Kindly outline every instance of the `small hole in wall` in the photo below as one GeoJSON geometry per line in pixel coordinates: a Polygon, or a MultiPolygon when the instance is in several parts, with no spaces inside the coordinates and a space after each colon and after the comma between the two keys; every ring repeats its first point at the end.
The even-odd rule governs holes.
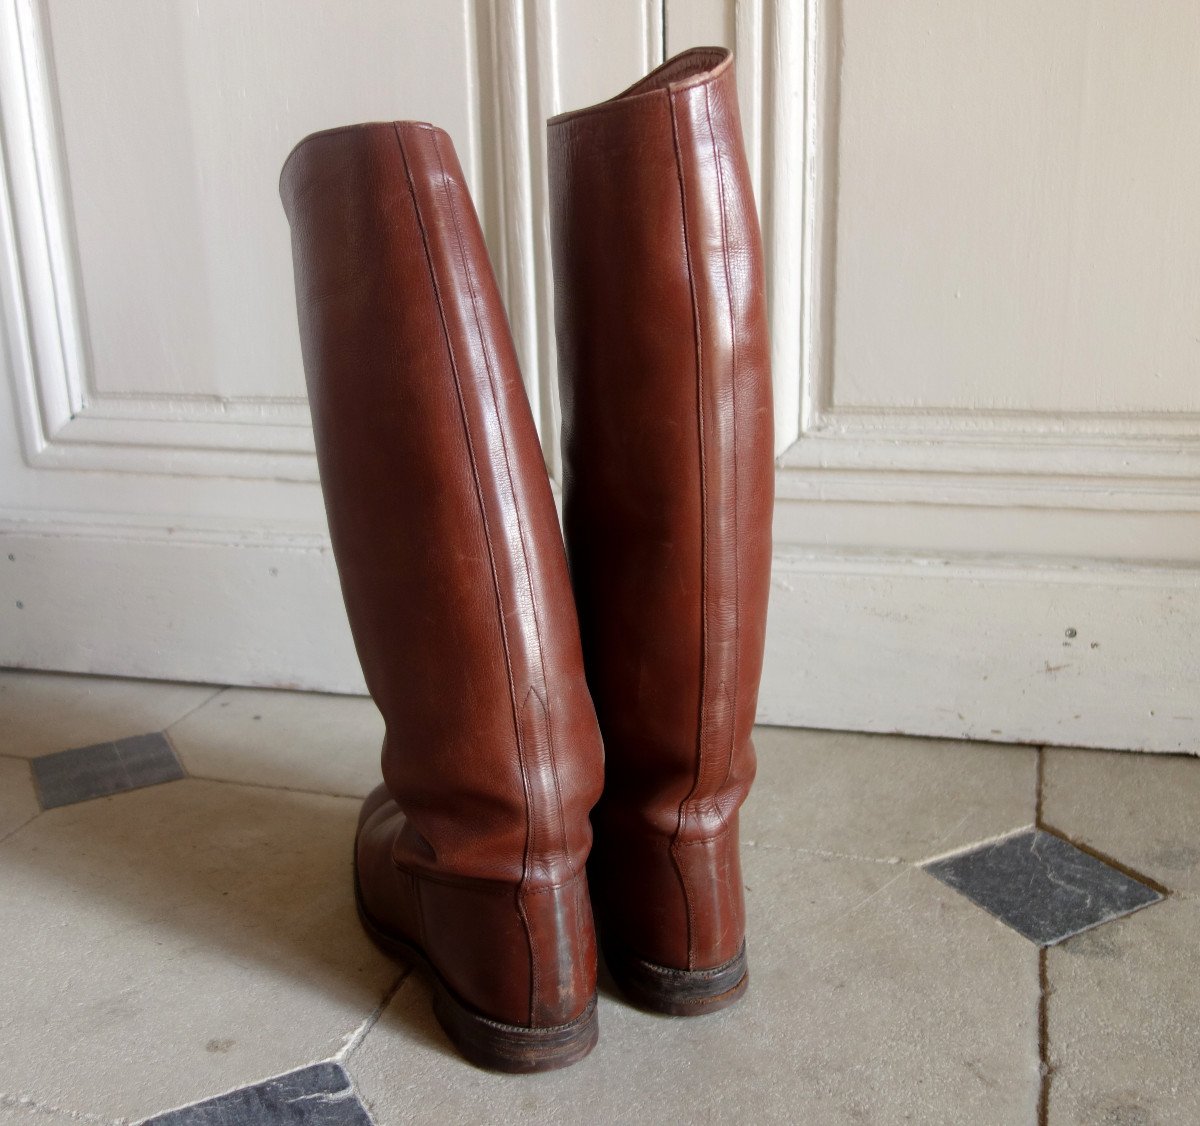
{"type": "Polygon", "coordinates": [[[17,609],[23,609],[24,605],[22,601],[18,600],[15,604],[17,609]]]}

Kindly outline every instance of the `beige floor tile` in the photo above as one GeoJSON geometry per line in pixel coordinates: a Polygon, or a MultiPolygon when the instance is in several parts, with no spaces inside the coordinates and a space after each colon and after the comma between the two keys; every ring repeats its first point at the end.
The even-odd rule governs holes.
{"type": "Polygon", "coordinates": [[[1172,889],[1200,892],[1200,758],[1192,756],[1152,755],[1069,749],[1049,749],[1044,753],[1043,822],[1172,889]]]}
{"type": "Polygon", "coordinates": [[[28,763],[22,760],[0,758],[0,841],[38,814],[39,806],[28,763]]]}
{"type": "Polygon", "coordinates": [[[25,1098],[21,1098],[0,1093],[0,1126],[82,1126],[112,1126],[117,1121],[110,1117],[94,1116],[83,1118],[72,1112],[25,1098]]]}
{"type": "Polygon", "coordinates": [[[758,777],[742,819],[744,838],[852,856],[921,860],[1033,823],[1036,803],[1036,751],[1032,748],[887,736],[758,727],[754,736],[759,759],[758,777]]]}
{"type": "Polygon", "coordinates": [[[1200,933],[1200,899],[1184,894],[1072,939],[1048,952],[1049,997],[1048,1024],[1052,1076],[1049,1092],[1049,1122],[1054,1126],[1109,1123],[1131,1126],[1193,1126],[1200,1121],[1200,1086],[1196,1034],[1200,1011],[1200,977],[1197,973],[1197,937],[1200,933]]]}
{"type": "Polygon", "coordinates": [[[5,986],[0,1022],[1,1091],[84,1114],[137,1118],[330,1056],[339,1050],[377,1005],[398,973],[364,938],[355,915],[350,874],[350,853],[357,801],[189,779],[45,812],[0,845],[0,978],[5,986]]]}
{"type": "Polygon", "coordinates": [[[216,688],[205,686],[0,669],[0,754],[30,757],[164,729],[217,692],[216,688]]]}
{"type": "Polygon", "coordinates": [[[385,727],[377,708],[369,698],[263,690],[228,689],[171,727],[168,734],[189,774],[198,777],[224,779],[332,794],[363,796],[381,781],[380,756],[385,727]]]}
{"type": "Polygon", "coordinates": [[[427,987],[414,977],[405,985],[347,1065],[381,1126],[409,1123],[522,1123],[530,1121],[596,1123],[902,1123],[1014,1123],[1031,1121],[1037,1093],[1037,959],[1033,947],[918,870],[874,862],[824,859],[777,848],[748,848],[745,861],[751,917],[751,990],[740,1005],[719,1015],[690,1021],[645,1015],[610,997],[602,998],[600,1045],[588,1059],[567,1071],[532,1077],[501,1077],[474,1070],[456,1059],[431,1015],[427,987]]]}

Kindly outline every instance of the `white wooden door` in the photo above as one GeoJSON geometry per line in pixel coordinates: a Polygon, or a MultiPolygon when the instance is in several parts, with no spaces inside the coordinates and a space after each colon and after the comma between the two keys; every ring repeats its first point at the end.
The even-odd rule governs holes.
{"type": "Polygon", "coordinates": [[[0,123],[3,131],[0,254],[4,370],[0,390],[0,664],[235,683],[362,691],[327,542],[297,338],[288,228],[275,189],[280,166],[292,145],[309,131],[353,121],[402,117],[435,120],[451,133],[481,209],[551,466],[555,416],[541,122],[552,105],[573,103],[634,79],[662,58],[661,9],[631,0],[605,6],[376,0],[333,5],[322,0],[0,0],[0,123]]]}
{"type": "Polygon", "coordinates": [[[4,179],[0,228],[6,379],[12,394],[0,396],[0,662],[38,667],[360,691],[325,536],[296,342],[287,232],[273,184],[284,155],[302,133],[350,120],[432,118],[452,131],[481,209],[552,473],[557,422],[542,123],[549,114],[611,94],[678,48],[712,41],[736,47],[748,145],[768,247],[779,454],[775,577],[761,718],[776,723],[1164,750],[1196,750],[1196,684],[1200,639],[1200,7],[1184,0],[960,0],[481,0],[463,3],[291,0],[0,0],[0,97],[4,179]]]}

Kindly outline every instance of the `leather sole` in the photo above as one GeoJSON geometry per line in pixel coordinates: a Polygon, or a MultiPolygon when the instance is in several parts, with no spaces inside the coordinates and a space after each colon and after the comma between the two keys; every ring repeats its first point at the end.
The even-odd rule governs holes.
{"type": "Polygon", "coordinates": [[[618,987],[636,1005],[650,1011],[671,1015],[698,1016],[719,1011],[735,1003],[746,991],[749,979],[745,943],[737,955],[727,963],[710,969],[686,970],[662,966],[637,957],[627,952],[605,945],[604,952],[608,968],[618,987]]]}
{"type": "Polygon", "coordinates": [[[355,894],[359,917],[366,932],[384,952],[421,971],[433,987],[433,1011],[439,1023],[459,1052],[470,1062],[485,1069],[509,1073],[529,1073],[553,1070],[570,1066],[588,1055],[598,1041],[598,1023],[595,995],[580,1016],[568,1023],[552,1027],[536,1028],[502,1023],[479,1013],[456,996],[421,949],[388,933],[378,926],[364,908],[356,877],[355,894]]]}

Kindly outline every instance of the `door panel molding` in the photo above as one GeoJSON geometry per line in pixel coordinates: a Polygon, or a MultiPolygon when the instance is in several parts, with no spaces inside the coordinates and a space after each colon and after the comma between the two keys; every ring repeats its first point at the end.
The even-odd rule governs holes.
{"type": "MultiPolygon", "coordinates": [[[[791,340],[776,340],[776,408],[785,413],[795,400],[800,405],[794,424],[786,415],[779,427],[780,438],[793,437],[779,452],[778,494],[782,499],[991,506],[1004,505],[1144,511],[1200,512],[1200,414],[1189,412],[1004,411],[925,407],[845,406],[836,402],[832,356],[834,305],[838,297],[835,273],[842,24],[842,0],[776,0],[771,6],[775,24],[804,24],[804,191],[768,199],[766,224],[777,261],[786,246],[800,246],[803,343],[795,390],[790,375],[791,340]],[[799,224],[780,199],[803,200],[799,224]],[[779,238],[799,227],[804,235],[779,238]]],[[[788,278],[771,277],[776,325],[782,323],[791,297],[788,278]]],[[[763,85],[774,92],[775,130],[787,115],[784,81],[767,74],[763,85]]],[[[790,155],[775,145],[783,187],[793,181],[790,155]]],[[[765,69],[779,68],[782,56],[767,49],[765,69]]],[[[736,5],[739,28],[745,10],[752,12],[758,5],[736,5]]]]}
{"type": "Polygon", "coordinates": [[[0,230],[8,296],[8,322],[24,456],[30,467],[298,481],[316,481],[309,411],[300,397],[236,398],[173,394],[122,395],[97,393],[91,380],[86,316],[79,276],[46,9],[39,0],[7,0],[0,8],[0,110],[4,139],[4,222],[0,230]]]}

